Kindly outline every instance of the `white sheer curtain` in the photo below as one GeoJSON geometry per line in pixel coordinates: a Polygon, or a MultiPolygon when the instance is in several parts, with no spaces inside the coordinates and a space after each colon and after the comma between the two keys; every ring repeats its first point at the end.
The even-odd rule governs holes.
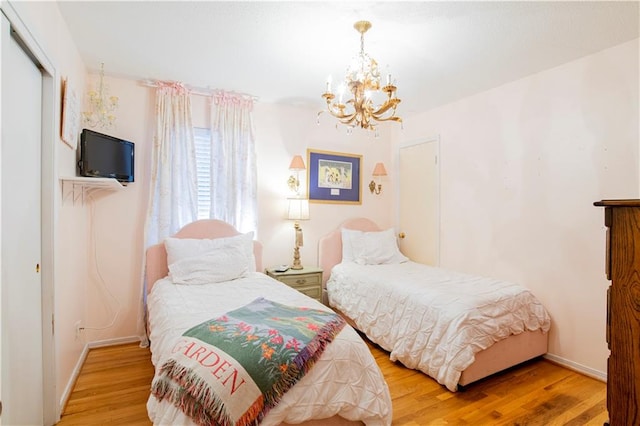
{"type": "MultiPolygon", "coordinates": [[[[179,230],[182,226],[197,219],[197,178],[190,92],[180,83],[157,82],[155,114],[156,118],[156,128],[152,150],[150,192],[145,228],[145,248],[162,241],[179,230]]],[[[142,285],[137,329],[141,340],[141,346],[148,346],[148,339],[146,333],[146,286],[143,266],[141,279],[142,285]]],[[[145,258],[143,252],[143,264],[145,258]]]]}
{"type": "Polygon", "coordinates": [[[146,227],[146,246],[158,243],[176,232],[183,226],[197,219],[197,178],[190,92],[180,83],[158,83],[156,98],[156,133],[152,151],[150,195],[146,227]]]}
{"type": "Polygon", "coordinates": [[[253,99],[247,96],[222,91],[216,93],[212,96],[211,121],[212,149],[211,174],[212,178],[211,187],[211,205],[210,214],[211,218],[223,220],[233,225],[241,232],[257,231],[257,174],[254,136],[252,119],[253,99]]]}

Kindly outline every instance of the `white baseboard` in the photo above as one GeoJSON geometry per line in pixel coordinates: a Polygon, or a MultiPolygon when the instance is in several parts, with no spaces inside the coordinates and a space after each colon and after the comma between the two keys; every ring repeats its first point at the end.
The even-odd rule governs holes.
{"type": "Polygon", "coordinates": [[[78,360],[73,370],[70,378],[67,384],[61,397],[59,413],[62,415],[67,402],[73,390],[75,384],[88,354],[89,346],[85,344],[78,360]]]}
{"type": "Polygon", "coordinates": [[[73,370],[70,378],[61,397],[60,404],[60,414],[62,414],[75,385],[88,354],[89,350],[94,348],[110,346],[136,342],[140,342],[141,340],[139,336],[126,337],[96,341],[85,344],[78,360],[73,370]]]}
{"type": "Polygon", "coordinates": [[[592,378],[605,382],[607,381],[607,373],[596,370],[591,368],[566,359],[553,354],[548,353],[542,356],[552,362],[553,362],[573,371],[580,373],[592,378]]]}
{"type": "Polygon", "coordinates": [[[126,337],[110,339],[95,341],[88,343],[88,347],[92,349],[93,348],[111,346],[129,343],[140,342],[141,340],[139,336],[130,336],[126,337]]]}

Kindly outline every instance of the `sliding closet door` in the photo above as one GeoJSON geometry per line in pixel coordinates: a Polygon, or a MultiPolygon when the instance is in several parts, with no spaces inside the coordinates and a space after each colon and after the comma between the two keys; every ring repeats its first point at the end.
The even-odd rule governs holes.
{"type": "Polygon", "coordinates": [[[439,140],[436,138],[418,142],[400,145],[398,156],[399,184],[399,244],[401,251],[413,261],[434,266],[439,266],[439,165],[438,160],[439,140]]]}
{"type": "Polygon", "coordinates": [[[0,422],[4,425],[38,425],[43,423],[43,347],[41,269],[41,203],[42,73],[11,34],[9,24],[4,15],[0,14],[1,22],[1,113],[0,180],[1,202],[0,219],[1,223],[0,246],[1,326],[2,330],[0,395],[3,409],[0,422]]]}

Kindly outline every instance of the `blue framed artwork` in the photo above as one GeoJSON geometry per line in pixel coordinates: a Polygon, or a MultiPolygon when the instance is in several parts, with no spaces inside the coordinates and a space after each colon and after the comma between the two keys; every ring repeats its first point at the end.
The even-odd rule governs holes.
{"type": "Polygon", "coordinates": [[[361,155],[307,149],[307,156],[308,174],[307,178],[309,201],[316,203],[336,203],[361,204],[361,155]]]}

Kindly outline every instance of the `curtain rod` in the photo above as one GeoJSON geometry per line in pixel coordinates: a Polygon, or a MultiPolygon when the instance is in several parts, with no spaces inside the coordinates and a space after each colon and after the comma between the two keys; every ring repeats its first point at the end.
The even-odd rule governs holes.
{"type": "MultiPolygon", "coordinates": [[[[246,93],[234,91],[227,91],[219,89],[215,89],[199,87],[186,84],[182,85],[187,89],[193,94],[203,96],[209,96],[213,95],[218,92],[223,92],[230,93],[241,96],[249,97],[254,101],[258,101],[259,97],[246,93]]],[[[158,81],[154,80],[142,80],[141,84],[148,87],[158,87],[158,81]]]]}

